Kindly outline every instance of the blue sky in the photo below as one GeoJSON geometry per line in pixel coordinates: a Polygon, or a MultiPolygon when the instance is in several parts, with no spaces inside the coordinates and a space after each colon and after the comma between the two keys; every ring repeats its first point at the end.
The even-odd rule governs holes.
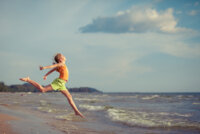
{"type": "Polygon", "coordinates": [[[69,87],[75,87],[86,86],[93,87],[106,92],[200,92],[200,0],[146,0],[142,1],[138,0],[76,0],[73,1],[67,0],[20,0],[16,1],[4,0],[0,0],[0,58],[1,62],[0,81],[4,81],[7,85],[14,84],[23,84],[18,79],[21,77],[30,76],[30,78],[44,85],[48,84],[59,75],[54,73],[48,77],[45,82],[42,78],[47,71],[39,71],[39,65],[49,65],[52,63],[53,55],[58,52],[63,53],[67,58],[67,65],[69,69],[70,79],[67,85],[69,87]]]}

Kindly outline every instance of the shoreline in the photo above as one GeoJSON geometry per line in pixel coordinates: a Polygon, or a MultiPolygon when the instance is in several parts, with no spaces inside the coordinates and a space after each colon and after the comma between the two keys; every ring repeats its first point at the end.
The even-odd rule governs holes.
{"type": "MultiPolygon", "coordinates": [[[[80,122],[84,122],[88,119],[85,120],[79,117],[74,115],[74,114],[71,110],[67,111],[61,116],[65,116],[65,118],[59,118],[59,115],[56,116],[58,117],[52,116],[51,112],[43,112],[33,109],[29,105],[32,105],[30,100],[28,100],[29,97],[34,96],[37,98],[42,98],[41,96],[46,94],[33,94],[23,93],[23,96],[21,96],[21,93],[5,93],[1,94],[0,92],[0,96],[1,95],[5,96],[0,98],[0,134],[27,134],[31,133],[38,134],[66,134],[70,133],[79,134],[102,134],[105,132],[99,131],[94,130],[83,126],[80,122]],[[23,105],[21,104],[28,104],[28,105],[23,105]],[[9,98],[10,102],[8,100],[9,98]],[[21,103],[19,101],[20,99],[21,103]]],[[[41,105],[40,101],[34,104],[38,105],[36,104],[41,105]]],[[[111,132],[106,132],[107,134],[111,132]]],[[[47,105],[49,104],[44,104],[47,105]]]]}
{"type": "MultiPolygon", "coordinates": [[[[9,129],[19,134],[92,134],[119,134],[124,133],[128,134],[137,133],[143,134],[150,133],[161,133],[166,134],[170,133],[179,134],[189,134],[187,133],[199,134],[200,130],[199,123],[199,114],[200,94],[170,94],[172,95],[166,94],[117,94],[72,94],[75,102],[80,110],[85,116],[85,119],[80,118],[74,114],[73,110],[62,94],[58,92],[50,94],[44,93],[0,93],[0,113],[9,115],[5,117],[8,121],[4,122],[8,124],[9,129]],[[14,116],[18,120],[12,120],[14,116]],[[178,105],[178,107],[174,107],[174,105],[178,105]]],[[[4,132],[0,132],[0,134],[4,134],[4,132]]],[[[12,134],[16,133],[9,133],[12,134]]]]}
{"type": "MultiPolygon", "coordinates": [[[[66,134],[70,133],[75,134],[86,134],[84,133],[91,134],[102,134],[105,132],[109,134],[111,133],[105,131],[101,132],[86,128],[82,127],[76,123],[76,121],[80,121],[79,117],[75,117],[76,119],[75,123],[66,120],[60,119],[62,120],[51,118],[48,119],[48,115],[38,114],[37,111],[31,111],[27,110],[22,107],[11,106],[6,104],[0,104],[0,134],[26,134],[30,133],[41,134],[66,134]]],[[[69,113],[69,115],[73,115],[71,114],[69,113]]]]}
{"type": "Polygon", "coordinates": [[[45,119],[42,119],[34,114],[34,113],[30,111],[25,108],[11,105],[7,104],[2,104],[1,102],[0,107],[0,134],[26,134],[30,133],[41,134],[64,134],[64,133],[54,128],[46,123],[45,119]]]}

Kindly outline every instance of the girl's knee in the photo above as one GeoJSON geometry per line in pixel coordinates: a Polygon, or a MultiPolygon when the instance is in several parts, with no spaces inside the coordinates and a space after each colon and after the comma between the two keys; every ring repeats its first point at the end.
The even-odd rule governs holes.
{"type": "Polygon", "coordinates": [[[41,86],[41,91],[44,93],[48,91],[50,91],[54,89],[49,85],[44,87],[41,86]]]}
{"type": "Polygon", "coordinates": [[[69,99],[72,99],[72,95],[66,90],[62,90],[64,91],[60,91],[69,99]]]}
{"type": "Polygon", "coordinates": [[[47,91],[42,87],[40,88],[42,93],[45,93],[47,91]]]}

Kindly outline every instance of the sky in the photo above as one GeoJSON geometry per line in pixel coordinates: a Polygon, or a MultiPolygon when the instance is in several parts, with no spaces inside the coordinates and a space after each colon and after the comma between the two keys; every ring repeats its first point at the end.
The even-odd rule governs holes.
{"type": "Polygon", "coordinates": [[[59,52],[66,56],[67,60],[66,63],[69,70],[69,81],[66,87],[92,87],[105,92],[200,92],[200,0],[102,0],[19,0],[15,1],[9,0],[0,0],[0,59],[1,63],[0,70],[0,80],[8,85],[17,84],[24,84],[18,79],[27,76],[43,85],[49,85],[59,74],[55,72],[49,76],[45,82],[42,78],[48,70],[39,71],[39,66],[51,65],[53,61],[53,56],[59,52]]]}

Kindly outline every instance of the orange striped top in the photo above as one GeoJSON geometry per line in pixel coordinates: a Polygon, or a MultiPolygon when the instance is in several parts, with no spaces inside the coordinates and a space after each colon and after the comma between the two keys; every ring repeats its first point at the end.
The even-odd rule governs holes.
{"type": "Polygon", "coordinates": [[[64,65],[59,67],[58,66],[57,70],[60,74],[59,78],[64,80],[67,81],[68,81],[68,76],[69,78],[68,74],[69,76],[68,71],[68,69],[66,65],[64,65]]]}

